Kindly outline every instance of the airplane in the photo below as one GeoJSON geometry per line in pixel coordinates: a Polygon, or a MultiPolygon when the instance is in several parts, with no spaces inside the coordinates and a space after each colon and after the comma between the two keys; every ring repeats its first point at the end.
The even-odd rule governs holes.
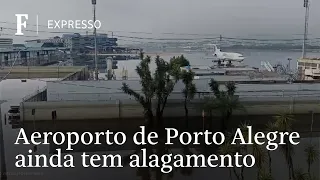
{"type": "Polygon", "coordinates": [[[238,53],[230,52],[221,52],[221,51],[217,46],[216,44],[208,44],[213,47],[213,54],[214,58],[217,58],[218,60],[229,61],[235,61],[242,62],[245,58],[242,54],[238,53]]]}

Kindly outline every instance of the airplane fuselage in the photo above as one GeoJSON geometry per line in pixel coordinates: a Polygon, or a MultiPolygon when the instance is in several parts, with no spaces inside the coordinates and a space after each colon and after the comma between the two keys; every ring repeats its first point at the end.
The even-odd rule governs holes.
{"type": "Polygon", "coordinates": [[[237,53],[225,52],[219,52],[221,53],[217,53],[213,54],[213,56],[221,60],[230,60],[239,61],[243,61],[245,59],[242,54],[237,53]]]}
{"type": "Polygon", "coordinates": [[[229,52],[221,52],[221,51],[216,45],[212,45],[214,46],[214,52],[213,56],[218,59],[221,60],[225,60],[238,61],[242,61],[246,58],[241,54],[239,53],[229,52]]]}

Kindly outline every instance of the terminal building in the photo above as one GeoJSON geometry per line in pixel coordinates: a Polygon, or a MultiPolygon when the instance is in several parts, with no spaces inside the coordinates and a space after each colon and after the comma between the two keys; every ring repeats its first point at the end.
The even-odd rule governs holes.
{"type": "Polygon", "coordinates": [[[298,73],[301,80],[319,80],[320,78],[320,58],[300,58],[302,59],[298,59],[297,65],[298,69],[298,73]]]}
{"type": "MultiPolygon", "coordinates": [[[[11,66],[15,61],[15,65],[23,65],[21,66],[31,65],[35,66],[53,64],[59,61],[71,61],[74,66],[86,66],[90,69],[94,68],[95,64],[94,60],[95,46],[95,36],[91,34],[82,35],[77,33],[65,34],[61,37],[57,36],[47,39],[37,39],[25,41],[25,44],[13,44],[12,39],[4,38],[0,39],[0,62],[2,66],[11,66]]],[[[114,64],[119,60],[139,59],[139,54],[142,50],[138,48],[134,49],[133,48],[119,47],[117,42],[117,38],[110,37],[106,34],[97,34],[96,38],[97,42],[97,51],[98,55],[97,62],[99,70],[106,70],[107,58],[115,60],[114,64]]]]}
{"type": "Polygon", "coordinates": [[[54,63],[66,58],[68,49],[64,47],[58,47],[56,46],[52,43],[34,43],[28,42],[30,43],[22,44],[15,44],[10,48],[6,48],[0,49],[0,60],[1,66],[9,66],[13,65],[28,66],[39,66],[54,63]]]}
{"type": "Polygon", "coordinates": [[[53,47],[64,47],[64,39],[63,39],[58,36],[55,37],[47,39],[43,39],[27,40],[25,42],[26,44],[30,44],[43,43],[50,44],[52,48],[53,47]]]}
{"type": "MultiPolygon", "coordinates": [[[[95,36],[90,34],[82,35],[78,33],[73,33],[75,34],[66,34],[62,35],[62,37],[57,36],[52,38],[46,39],[41,39],[29,40],[25,41],[27,45],[28,44],[45,43],[50,43],[52,47],[64,47],[69,49],[71,53],[75,54],[79,53],[83,53],[87,52],[88,49],[96,47],[95,46],[95,36]]],[[[106,51],[112,47],[116,47],[118,45],[117,42],[117,38],[109,38],[107,34],[97,34],[97,47],[98,51],[106,51]]]]}
{"type": "Polygon", "coordinates": [[[0,38],[0,49],[12,48],[13,46],[13,39],[9,38],[0,38]]]}
{"type": "MultiPolygon", "coordinates": [[[[107,66],[107,59],[110,58],[115,61],[112,63],[117,63],[118,60],[122,60],[139,59],[139,54],[142,50],[138,48],[119,47],[117,42],[118,38],[109,37],[108,34],[97,34],[96,38],[97,44],[97,55],[98,53],[97,59],[98,69],[105,70],[107,66]]],[[[64,41],[64,46],[69,49],[73,60],[73,64],[77,66],[81,66],[86,65],[91,69],[95,68],[94,56],[95,52],[95,36],[91,34],[82,35],[78,33],[72,34],[65,34],[61,37],[64,41]]]]}
{"type": "MultiPolygon", "coordinates": [[[[78,33],[74,33],[76,34],[65,34],[61,37],[64,41],[64,46],[70,49],[71,52],[77,52],[81,53],[86,52],[87,47],[95,47],[95,39],[94,35],[81,35],[78,33]]],[[[117,42],[117,38],[109,38],[107,34],[97,34],[96,39],[97,37],[97,50],[100,51],[105,51],[111,47],[115,47],[118,45],[117,42]]]]}

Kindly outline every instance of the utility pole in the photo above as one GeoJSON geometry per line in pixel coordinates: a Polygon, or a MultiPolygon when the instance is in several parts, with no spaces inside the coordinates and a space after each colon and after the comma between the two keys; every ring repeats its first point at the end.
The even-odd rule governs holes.
{"type": "Polygon", "coordinates": [[[305,58],[306,56],[306,44],[308,32],[308,28],[309,12],[309,7],[310,5],[309,0],[304,0],[305,16],[304,34],[303,44],[302,51],[302,58],[305,58]]]}
{"type": "MultiPolygon", "coordinates": [[[[98,80],[98,73],[99,75],[98,69],[97,54],[97,38],[96,27],[94,27],[94,33],[95,49],[95,53],[94,57],[95,61],[94,60],[95,64],[95,79],[98,80]]],[[[96,0],[92,0],[93,10],[93,20],[95,23],[96,19],[96,0]]]]}

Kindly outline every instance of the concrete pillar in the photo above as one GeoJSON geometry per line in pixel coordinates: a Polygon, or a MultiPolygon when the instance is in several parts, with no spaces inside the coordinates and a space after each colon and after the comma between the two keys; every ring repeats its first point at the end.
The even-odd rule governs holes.
{"type": "Polygon", "coordinates": [[[4,54],[2,53],[0,53],[0,62],[2,67],[4,63],[3,64],[4,54]]]}
{"type": "Polygon", "coordinates": [[[4,57],[4,64],[5,66],[9,66],[9,54],[5,54],[4,57]]]}
{"type": "Polygon", "coordinates": [[[25,65],[27,65],[27,52],[21,52],[21,58],[22,62],[21,63],[25,65]]]}
{"type": "Polygon", "coordinates": [[[41,52],[37,51],[37,56],[36,65],[40,65],[40,53],[41,52]]]}
{"type": "Polygon", "coordinates": [[[107,68],[107,79],[110,80],[112,79],[112,73],[113,75],[112,70],[112,60],[113,62],[112,58],[106,58],[107,68]]]}

